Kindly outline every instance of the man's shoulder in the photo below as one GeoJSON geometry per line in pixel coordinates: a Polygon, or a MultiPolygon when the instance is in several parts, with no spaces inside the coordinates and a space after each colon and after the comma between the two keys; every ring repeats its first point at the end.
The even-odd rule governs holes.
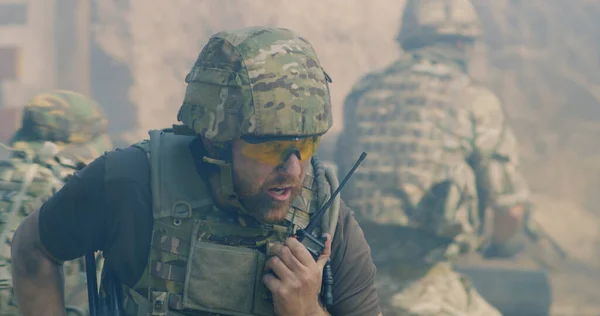
{"type": "Polygon", "coordinates": [[[350,94],[363,92],[364,91],[380,87],[386,80],[386,78],[401,76],[403,76],[408,69],[414,64],[414,60],[410,58],[399,58],[386,66],[372,71],[365,74],[360,78],[356,82],[352,88],[350,94]]]}
{"type": "Polygon", "coordinates": [[[150,167],[147,152],[138,146],[132,145],[125,148],[120,148],[107,152],[103,157],[105,160],[105,176],[107,180],[112,181],[116,180],[139,179],[149,179],[150,167]]]}
{"type": "Polygon", "coordinates": [[[341,223],[345,223],[349,218],[353,219],[355,215],[354,216],[354,211],[347,206],[343,199],[340,199],[340,211],[338,221],[341,223]]]}
{"type": "MultiPolygon", "coordinates": [[[[362,231],[357,221],[356,222],[354,211],[348,207],[342,199],[340,201],[340,209],[338,217],[336,232],[333,238],[333,242],[332,247],[345,249],[349,240],[353,238],[358,231],[362,235],[362,231]]],[[[334,252],[338,249],[333,249],[334,252]]]]}
{"type": "Polygon", "coordinates": [[[379,98],[388,98],[391,93],[379,92],[381,90],[388,90],[397,93],[401,93],[405,90],[413,90],[419,88],[420,91],[426,91],[430,89],[439,89],[437,85],[422,84],[433,80],[437,81],[441,80],[449,83],[448,89],[456,91],[472,86],[474,82],[472,78],[452,64],[426,59],[414,58],[409,54],[398,59],[384,68],[368,73],[359,79],[352,88],[350,93],[347,98],[347,102],[355,102],[366,97],[378,99],[379,98]]]}
{"type": "Polygon", "coordinates": [[[353,102],[357,99],[359,99],[361,95],[365,92],[377,87],[383,79],[383,71],[374,71],[366,74],[359,78],[352,87],[346,99],[345,103],[349,103],[353,102]]]}
{"type": "Polygon", "coordinates": [[[126,147],[121,148],[117,148],[106,152],[106,155],[114,156],[115,157],[129,159],[133,157],[138,157],[132,159],[139,159],[142,157],[146,157],[148,152],[144,149],[145,148],[137,143],[126,147]]]}

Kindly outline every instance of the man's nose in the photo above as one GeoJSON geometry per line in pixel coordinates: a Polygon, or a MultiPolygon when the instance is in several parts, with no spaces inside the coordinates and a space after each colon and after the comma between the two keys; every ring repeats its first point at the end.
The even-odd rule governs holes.
{"type": "Polygon", "coordinates": [[[297,154],[293,153],[294,154],[290,154],[288,158],[286,159],[282,165],[280,172],[288,175],[293,177],[297,177],[300,176],[301,170],[301,163],[299,159],[297,154]]]}

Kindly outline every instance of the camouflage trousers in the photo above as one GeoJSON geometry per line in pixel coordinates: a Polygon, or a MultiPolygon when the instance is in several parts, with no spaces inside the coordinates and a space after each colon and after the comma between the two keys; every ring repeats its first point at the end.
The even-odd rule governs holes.
{"type": "Polygon", "coordinates": [[[425,270],[402,265],[391,268],[378,268],[376,284],[379,293],[383,314],[387,316],[498,316],[502,315],[479,294],[466,277],[455,271],[449,263],[443,262],[435,265],[425,270]]]}

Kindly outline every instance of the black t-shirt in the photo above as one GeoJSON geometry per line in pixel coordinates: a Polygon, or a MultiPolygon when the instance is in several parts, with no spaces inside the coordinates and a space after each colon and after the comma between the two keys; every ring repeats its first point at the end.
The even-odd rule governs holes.
{"type": "MultiPolygon", "coordinates": [[[[150,177],[150,166],[146,155],[140,148],[130,147],[125,149],[108,152],[74,175],[65,186],[44,204],[40,209],[39,226],[42,244],[51,255],[60,260],[73,260],[93,251],[102,250],[105,258],[105,263],[112,268],[124,284],[131,287],[140,279],[145,270],[148,258],[153,225],[150,177]]],[[[342,203],[338,225],[332,246],[332,269],[334,277],[333,295],[335,304],[330,311],[333,315],[345,315],[376,316],[380,311],[377,294],[374,285],[375,267],[371,259],[370,250],[362,232],[351,211],[342,203]]]]}

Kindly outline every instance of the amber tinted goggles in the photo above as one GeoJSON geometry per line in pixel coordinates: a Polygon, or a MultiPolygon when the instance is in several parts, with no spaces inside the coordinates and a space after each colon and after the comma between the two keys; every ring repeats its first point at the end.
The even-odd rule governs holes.
{"type": "Polygon", "coordinates": [[[296,153],[300,161],[305,161],[311,157],[316,151],[318,147],[320,139],[320,136],[310,136],[301,138],[293,139],[285,138],[287,139],[242,138],[243,143],[242,154],[247,157],[255,160],[261,163],[267,164],[275,166],[285,162],[290,156],[292,154],[296,153]]]}

